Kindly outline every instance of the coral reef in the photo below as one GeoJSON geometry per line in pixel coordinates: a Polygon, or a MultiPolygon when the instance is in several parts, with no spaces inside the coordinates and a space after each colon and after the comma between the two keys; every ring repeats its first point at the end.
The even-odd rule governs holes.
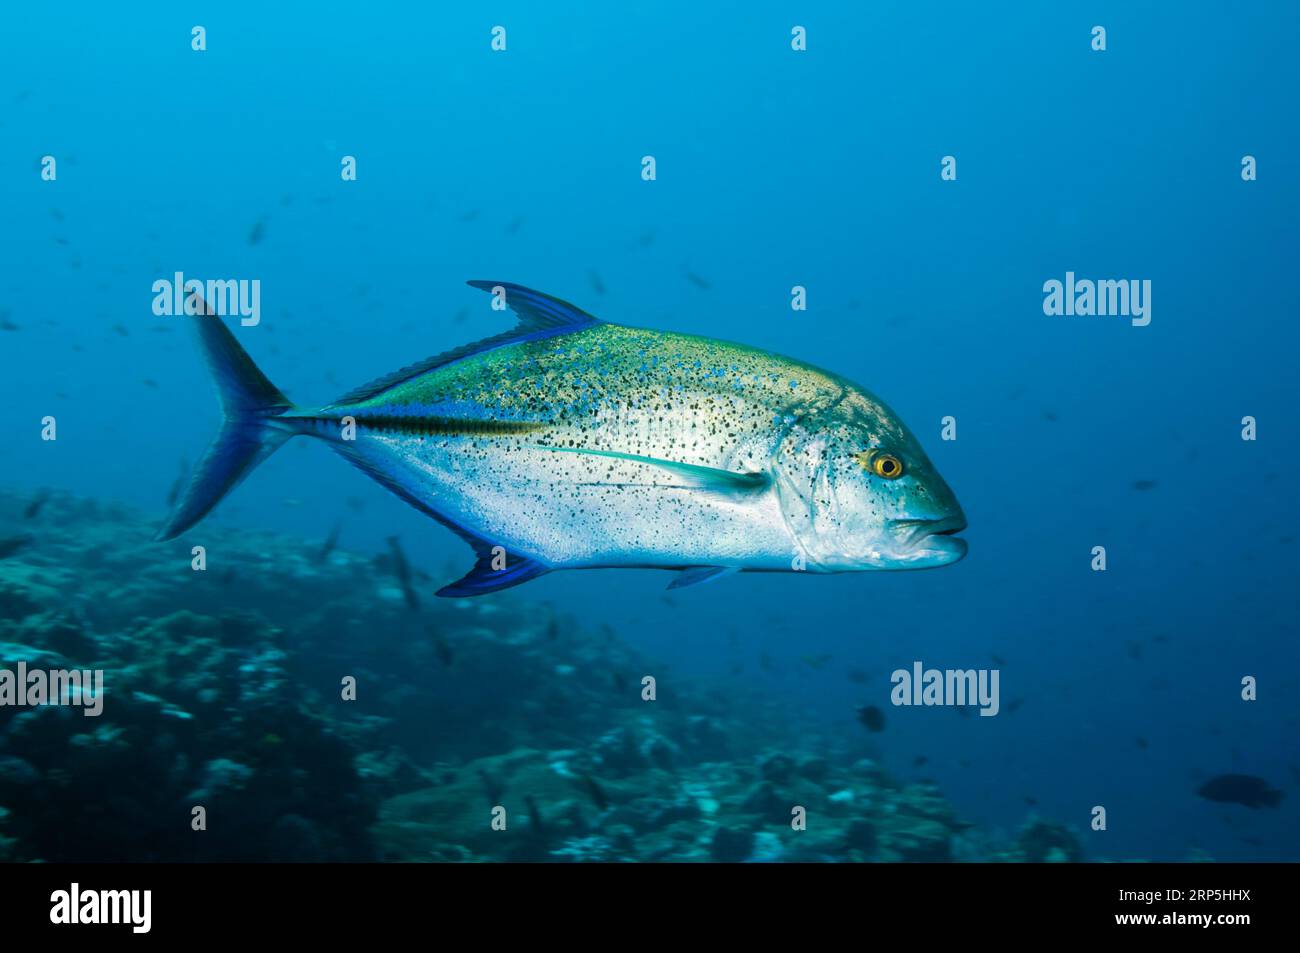
{"type": "Polygon", "coordinates": [[[858,749],[819,737],[767,701],[673,677],[663,664],[640,656],[609,631],[589,631],[551,609],[512,597],[454,602],[426,599],[413,611],[382,559],[336,550],[323,555],[320,543],[212,528],[202,533],[210,569],[192,570],[188,543],[154,544],[143,519],[118,507],[54,493],[36,518],[23,516],[25,499],[0,493],[0,535],[28,532],[32,540],[0,561],[0,665],[103,670],[103,711],[95,718],[72,706],[0,707],[0,858],[23,860],[786,861],[1080,860],[1079,842],[1068,830],[1041,820],[1002,841],[961,821],[934,784],[899,784],[858,749]],[[672,678],[672,691],[643,701],[641,677],[672,678]],[[194,830],[194,808],[203,807],[207,829],[194,830]]]}

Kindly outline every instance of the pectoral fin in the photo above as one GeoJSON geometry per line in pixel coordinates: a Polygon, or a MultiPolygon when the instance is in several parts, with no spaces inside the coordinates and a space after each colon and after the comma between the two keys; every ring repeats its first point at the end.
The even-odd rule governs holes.
{"type": "MultiPolygon", "coordinates": [[[[760,472],[739,472],[613,451],[559,447],[542,447],[557,452],[585,454],[628,461],[656,468],[672,474],[683,482],[674,486],[727,495],[741,495],[765,491],[772,485],[772,479],[769,474],[760,472]]],[[[658,484],[643,484],[650,487],[658,484]]]]}
{"type": "Polygon", "coordinates": [[[714,580],[738,571],[735,567],[708,566],[700,566],[686,569],[680,572],[667,587],[669,590],[683,588],[714,580]]]}

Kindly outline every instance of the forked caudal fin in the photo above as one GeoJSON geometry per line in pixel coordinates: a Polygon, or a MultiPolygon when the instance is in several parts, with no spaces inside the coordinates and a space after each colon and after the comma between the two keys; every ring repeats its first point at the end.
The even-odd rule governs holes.
{"type": "Polygon", "coordinates": [[[193,316],[204,358],[214,377],[225,418],[218,433],[197,467],[186,492],[156,537],[160,540],[172,539],[189,529],[204,517],[262,461],[294,434],[293,430],[276,424],[276,419],[293,408],[291,403],[259,370],[220,318],[203,302],[203,313],[193,316]]]}

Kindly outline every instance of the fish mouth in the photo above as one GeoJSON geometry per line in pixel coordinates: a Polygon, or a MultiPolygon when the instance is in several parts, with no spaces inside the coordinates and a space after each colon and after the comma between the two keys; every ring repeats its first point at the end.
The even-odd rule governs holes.
{"type": "Polygon", "coordinates": [[[911,553],[934,553],[947,555],[950,561],[955,561],[965,555],[967,550],[967,541],[954,536],[968,527],[964,515],[957,514],[937,519],[893,520],[893,527],[903,533],[900,542],[903,551],[911,553]]]}

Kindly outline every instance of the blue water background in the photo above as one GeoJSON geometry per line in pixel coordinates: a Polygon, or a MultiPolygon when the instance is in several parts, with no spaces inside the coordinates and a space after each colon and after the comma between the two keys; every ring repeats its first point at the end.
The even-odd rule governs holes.
{"type": "MultiPolygon", "coordinates": [[[[554,574],[517,591],[517,598],[551,601],[592,627],[607,624],[678,673],[751,688],[821,733],[850,736],[902,777],[933,776],[968,820],[1013,829],[1034,812],[1074,826],[1091,856],[1181,859],[1198,847],[1223,860],[1300,858],[1296,608],[1296,94],[1295,5],[1123,4],[734,3],[500,4],[10,4],[0,35],[0,305],[19,330],[0,332],[1,482],[11,488],[57,487],[135,504],[161,521],[179,459],[199,456],[218,420],[209,380],[181,320],[151,314],[153,280],[172,276],[261,279],[263,324],[237,333],[270,378],[302,404],[323,403],[382,373],[509,325],[465,279],[511,280],[546,291],[615,322],[740,340],[836,370],[880,394],[916,432],[966,508],[971,555],[960,565],[929,573],[738,577],[664,596],[665,574],[645,571],[554,574]],[[918,660],[939,667],[1000,667],[1003,714],[990,719],[888,705],[889,672],[918,660]],[[1151,279],[1153,322],[1043,315],[1042,284],[1071,270],[1081,277],[1151,279]],[[1276,812],[1208,804],[1194,791],[1209,775],[1257,773],[1288,794],[1276,812]],[[870,737],[853,713],[864,703],[886,708],[887,730],[870,737]],[[38,439],[43,415],[58,416],[58,443],[38,439]],[[1086,829],[1093,805],[1108,808],[1107,832],[1086,829]],[[1242,676],[1259,678],[1259,701],[1239,700],[1242,676]],[[808,28],[808,51],[790,51],[792,25],[808,28]],[[341,156],[357,156],[358,181],[340,180],[341,156]],[[58,181],[41,181],[39,158],[58,158],[58,181]],[[788,307],[795,284],[808,287],[807,313],[788,307]],[[1244,154],[1258,157],[1259,181],[1241,181],[1244,154]],[[489,50],[493,25],[507,27],[508,51],[489,50]],[[207,52],[190,50],[192,25],[207,27],[207,52]],[[942,156],[957,157],[958,180],[940,181],[942,156]],[[1259,440],[1239,439],[1244,415],[1258,418],[1259,440]],[[641,156],[656,156],[658,181],[641,180],[641,156]],[[1107,27],[1108,50],[1089,49],[1094,24],[1107,27]],[[957,418],[958,440],[938,439],[943,416],[957,418]],[[1089,570],[1095,545],[1107,547],[1108,571],[1089,570]]],[[[343,545],[379,551],[390,534],[435,578],[455,578],[471,564],[464,545],[311,441],[293,441],[242,486],[212,520],[321,538],[343,518],[343,545]]]]}

